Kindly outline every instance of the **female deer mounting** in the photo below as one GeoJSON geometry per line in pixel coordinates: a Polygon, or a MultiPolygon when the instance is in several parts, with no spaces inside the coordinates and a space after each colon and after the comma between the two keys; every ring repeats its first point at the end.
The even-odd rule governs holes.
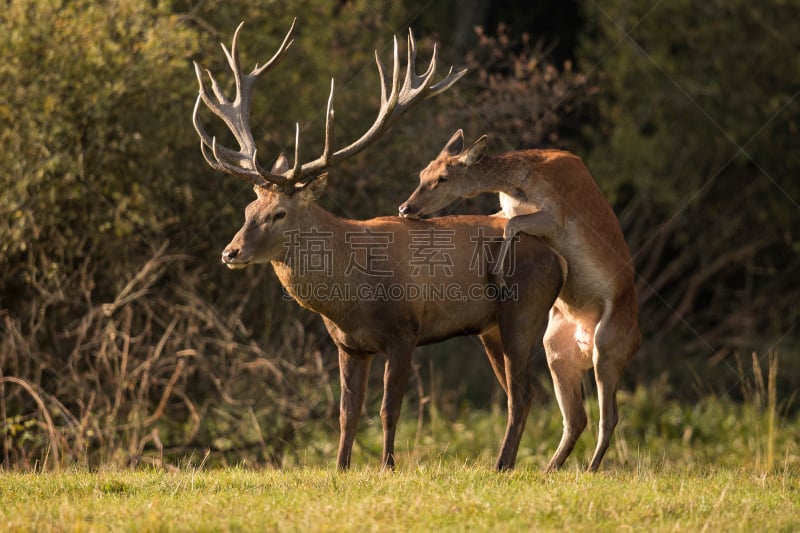
{"type": "Polygon", "coordinates": [[[588,469],[597,470],[607,449],[618,419],[616,393],[621,374],[639,347],[638,306],[631,256],[613,210],[579,157],[561,150],[534,150],[514,151],[492,156],[484,155],[488,137],[483,136],[468,147],[464,146],[463,132],[458,130],[432,162],[420,172],[420,185],[399,208],[401,217],[414,218],[435,212],[460,197],[469,197],[484,192],[498,192],[502,209],[498,214],[509,219],[504,231],[505,241],[501,257],[514,236],[522,233],[545,239],[566,260],[568,272],[564,287],[552,310],[545,338],[546,353],[564,423],[561,441],[548,466],[549,470],[559,468],[571,452],[587,421],[581,394],[581,379],[587,369],[594,367],[600,405],[599,439],[588,469]]]}

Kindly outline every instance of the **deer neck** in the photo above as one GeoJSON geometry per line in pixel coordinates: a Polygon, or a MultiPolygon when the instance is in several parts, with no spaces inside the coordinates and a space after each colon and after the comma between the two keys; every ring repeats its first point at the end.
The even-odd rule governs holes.
{"type": "Polygon", "coordinates": [[[528,173],[518,171],[509,159],[495,156],[486,156],[468,168],[468,173],[472,178],[475,185],[475,194],[486,192],[502,193],[522,202],[528,201],[525,186],[529,178],[528,173]]]}
{"type": "Polygon", "coordinates": [[[343,271],[347,262],[344,239],[348,231],[358,231],[352,222],[335,216],[312,202],[306,209],[302,223],[297,225],[302,229],[286,231],[284,242],[284,256],[282,260],[273,261],[272,265],[284,289],[302,306],[335,320],[342,315],[342,309],[347,303],[346,299],[337,296],[340,292],[344,294],[344,287],[348,282],[343,271]]]}

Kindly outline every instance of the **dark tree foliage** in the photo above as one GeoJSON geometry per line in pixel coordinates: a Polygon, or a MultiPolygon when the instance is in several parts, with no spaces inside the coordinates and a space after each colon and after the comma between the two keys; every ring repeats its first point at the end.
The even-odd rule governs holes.
{"type": "Polygon", "coordinates": [[[800,36],[791,23],[800,15],[798,2],[692,1],[631,3],[623,0],[587,5],[585,18],[591,25],[581,49],[581,71],[594,72],[600,81],[599,113],[603,120],[586,125],[586,135],[594,146],[586,161],[617,207],[636,262],[645,343],[637,363],[643,371],[689,376],[690,367],[710,380],[701,387],[716,390],[737,389],[738,373],[730,355],[778,351],[784,366],[780,374],[785,392],[798,388],[796,358],[798,333],[800,282],[800,155],[796,144],[800,107],[800,36]]]}

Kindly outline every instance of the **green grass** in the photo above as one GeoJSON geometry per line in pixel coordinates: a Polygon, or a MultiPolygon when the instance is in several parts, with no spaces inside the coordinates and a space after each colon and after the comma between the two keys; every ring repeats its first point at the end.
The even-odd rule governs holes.
{"type": "Polygon", "coordinates": [[[561,421],[555,404],[536,405],[530,416],[515,472],[497,474],[491,468],[504,429],[505,415],[500,407],[444,413],[426,406],[422,425],[410,404],[397,434],[399,470],[393,473],[379,471],[380,421],[375,415],[364,417],[355,447],[353,471],[341,474],[334,467],[337,432],[329,427],[307,431],[308,445],[287,457],[281,470],[227,466],[202,452],[163,467],[85,469],[65,467],[59,472],[0,472],[0,531],[337,531],[619,531],[800,531],[800,417],[789,413],[790,401],[769,400],[769,394],[754,395],[742,404],[710,395],[692,403],[676,401],[657,386],[620,395],[622,419],[600,473],[584,473],[596,439],[597,401],[588,400],[590,424],[563,471],[545,475],[541,471],[558,442],[561,421]]]}
{"type": "Polygon", "coordinates": [[[4,531],[96,531],[115,530],[156,531],[408,531],[447,530],[504,531],[547,530],[610,531],[619,529],[701,531],[793,531],[800,527],[800,480],[795,472],[756,477],[744,470],[612,470],[593,475],[571,470],[548,475],[526,469],[498,475],[482,465],[444,461],[388,473],[366,467],[342,474],[329,468],[300,468],[260,471],[239,468],[177,471],[69,472],[43,475],[8,473],[0,476],[0,524],[4,531]]]}

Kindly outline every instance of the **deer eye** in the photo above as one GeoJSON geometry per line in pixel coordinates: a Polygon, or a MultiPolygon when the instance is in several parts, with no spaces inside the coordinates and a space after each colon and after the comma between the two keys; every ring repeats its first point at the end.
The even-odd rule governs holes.
{"type": "Polygon", "coordinates": [[[445,176],[439,176],[436,181],[436,183],[437,185],[448,181],[448,178],[445,176]]]}
{"type": "Polygon", "coordinates": [[[285,218],[286,214],[286,212],[284,211],[279,211],[273,215],[273,222],[277,222],[277,221],[282,219],[285,218]]]}

